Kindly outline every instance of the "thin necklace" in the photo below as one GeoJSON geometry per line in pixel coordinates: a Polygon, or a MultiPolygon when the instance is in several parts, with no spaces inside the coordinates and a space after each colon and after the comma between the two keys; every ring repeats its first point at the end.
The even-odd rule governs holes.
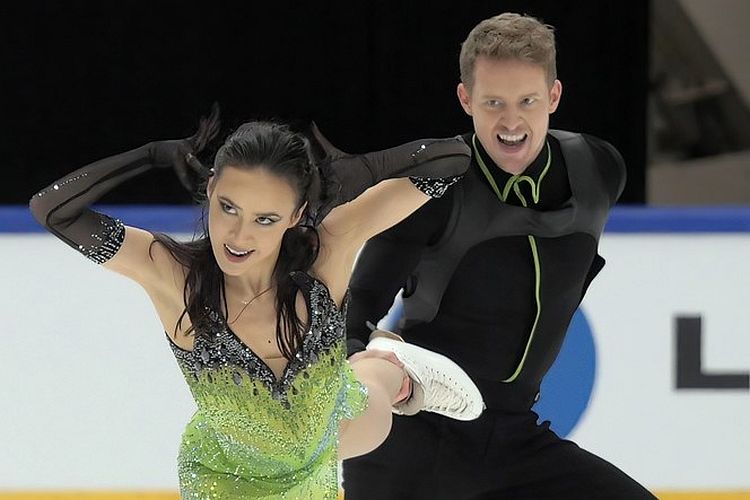
{"type": "Polygon", "coordinates": [[[247,301],[245,300],[240,300],[244,305],[240,311],[234,319],[234,320],[228,322],[229,326],[230,325],[234,324],[244,312],[253,302],[273,288],[273,284],[266,289],[256,295],[251,299],[247,301]]]}

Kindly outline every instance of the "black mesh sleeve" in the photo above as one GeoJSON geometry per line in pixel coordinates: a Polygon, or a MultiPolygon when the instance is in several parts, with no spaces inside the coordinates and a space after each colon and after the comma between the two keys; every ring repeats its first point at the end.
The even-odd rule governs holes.
{"type": "Polygon", "coordinates": [[[218,133],[220,125],[218,105],[214,104],[209,116],[201,118],[196,134],[185,139],[152,142],[127,152],[94,162],[56,181],[33,196],[29,203],[30,210],[37,221],[64,242],[98,264],[103,264],[115,255],[124,241],[125,229],[120,221],[92,210],[88,207],[118,185],[153,168],[173,168],[177,176],[186,188],[193,189],[196,178],[208,176],[208,171],[196,157],[218,133]]]}
{"type": "Polygon", "coordinates": [[[58,180],[33,196],[29,204],[32,213],[36,220],[61,240],[96,263],[103,264],[115,255],[124,241],[124,226],[120,221],[87,208],[105,193],[121,183],[144,172],[152,167],[148,145],[137,149],[90,164],[58,180]]]}
{"type": "Polygon", "coordinates": [[[463,175],[469,167],[472,151],[460,136],[440,139],[421,139],[384,150],[358,155],[343,153],[332,146],[315,128],[312,139],[314,151],[318,152],[324,195],[321,205],[317,208],[316,221],[320,222],[334,207],[353,200],[369,188],[386,179],[409,177],[422,179],[414,183],[426,187],[426,179],[440,179],[446,189],[455,178],[463,175]]]}

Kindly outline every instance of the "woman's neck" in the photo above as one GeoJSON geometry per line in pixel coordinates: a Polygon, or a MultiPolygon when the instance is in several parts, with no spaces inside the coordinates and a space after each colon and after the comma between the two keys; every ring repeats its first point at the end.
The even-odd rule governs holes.
{"type": "Polygon", "coordinates": [[[236,296],[244,299],[248,297],[252,298],[268,290],[273,287],[274,281],[272,273],[259,274],[236,276],[225,276],[226,290],[228,295],[236,296]]]}
{"type": "Polygon", "coordinates": [[[270,262],[260,262],[255,266],[242,275],[234,276],[225,275],[226,291],[227,295],[245,300],[251,299],[269,290],[275,285],[274,272],[276,265],[276,259],[270,260],[270,262]]]}

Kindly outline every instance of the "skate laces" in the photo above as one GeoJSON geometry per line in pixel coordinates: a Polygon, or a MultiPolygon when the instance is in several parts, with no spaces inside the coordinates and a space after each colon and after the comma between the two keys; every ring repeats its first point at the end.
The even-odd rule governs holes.
{"type": "Polygon", "coordinates": [[[426,409],[437,409],[444,410],[463,411],[467,408],[468,404],[466,397],[458,384],[444,373],[428,367],[430,375],[427,379],[429,385],[422,384],[422,387],[425,392],[425,405],[426,409]]]}

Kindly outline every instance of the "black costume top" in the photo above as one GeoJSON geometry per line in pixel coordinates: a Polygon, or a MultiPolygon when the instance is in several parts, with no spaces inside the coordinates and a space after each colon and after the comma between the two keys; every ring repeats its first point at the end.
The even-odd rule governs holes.
{"type": "Polygon", "coordinates": [[[591,281],[605,264],[597,252],[598,242],[609,210],[624,188],[625,168],[621,156],[611,145],[595,137],[551,130],[539,155],[520,176],[512,176],[496,166],[471,133],[463,137],[474,148],[468,174],[442,198],[432,200],[394,228],[370,240],[360,254],[350,285],[352,297],[347,324],[350,353],[362,348],[369,334],[366,322],[376,323],[388,310],[399,289],[404,288],[404,317],[401,332],[406,340],[451,357],[469,373],[481,389],[488,407],[522,412],[532,406],[542,378],[556,357],[571,319],[591,281]]]}

